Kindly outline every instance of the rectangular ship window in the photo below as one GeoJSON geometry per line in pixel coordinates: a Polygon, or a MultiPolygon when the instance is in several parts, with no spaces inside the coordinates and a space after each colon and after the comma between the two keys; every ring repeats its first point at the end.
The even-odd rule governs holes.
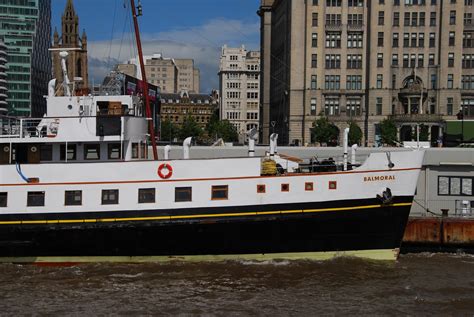
{"type": "Polygon", "coordinates": [[[192,187],[176,187],[175,190],[175,202],[183,202],[192,201],[192,187]]]}
{"type": "Polygon", "coordinates": [[[314,190],[314,186],[313,182],[306,182],[305,185],[305,191],[312,191],[314,190]]]}
{"type": "Polygon", "coordinates": [[[138,196],[138,202],[141,203],[155,203],[155,188],[148,188],[146,189],[139,189],[138,196]]]}
{"type": "Polygon", "coordinates": [[[0,207],[7,207],[7,196],[8,196],[7,192],[0,192],[0,207]]]}
{"type": "Polygon", "coordinates": [[[87,160],[99,160],[100,158],[100,144],[85,144],[84,147],[84,159],[87,160]]]}
{"type": "Polygon", "coordinates": [[[257,186],[257,193],[265,193],[266,191],[266,185],[260,184],[258,185],[257,186]]]}
{"type": "Polygon", "coordinates": [[[118,204],[119,198],[119,190],[115,189],[111,190],[102,190],[102,205],[118,204]]]}
{"type": "Polygon", "coordinates": [[[288,184],[281,184],[281,192],[289,192],[290,190],[290,185],[288,184]]]}
{"type": "Polygon", "coordinates": [[[44,191],[42,192],[28,192],[27,197],[27,206],[31,207],[44,206],[45,204],[45,193],[44,191]]]}
{"type": "Polygon", "coordinates": [[[60,159],[61,161],[65,161],[66,159],[66,153],[67,155],[67,159],[68,161],[72,160],[76,160],[76,158],[77,148],[75,144],[68,144],[67,149],[67,154],[66,151],[66,146],[65,144],[61,144],[60,147],[60,159]]]}
{"type": "Polygon", "coordinates": [[[336,190],[337,188],[337,181],[330,181],[329,184],[329,189],[332,190],[336,190]]]}
{"type": "Polygon", "coordinates": [[[68,206],[75,206],[82,205],[82,191],[80,190],[75,190],[71,191],[65,191],[65,205],[68,206]]]}
{"type": "Polygon", "coordinates": [[[40,161],[52,161],[53,159],[53,148],[52,144],[41,144],[40,147],[40,161]]]}
{"type": "Polygon", "coordinates": [[[121,157],[121,144],[119,143],[111,143],[109,144],[108,145],[108,159],[120,159],[121,157]]]}
{"type": "Polygon", "coordinates": [[[228,198],[228,185],[215,185],[217,186],[212,186],[212,200],[227,200],[228,198]]]}

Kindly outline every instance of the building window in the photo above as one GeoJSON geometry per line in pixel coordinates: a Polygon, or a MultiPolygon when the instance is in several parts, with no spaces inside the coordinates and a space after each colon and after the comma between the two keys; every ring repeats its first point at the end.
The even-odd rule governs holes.
{"type": "Polygon", "coordinates": [[[337,188],[337,181],[329,181],[328,189],[329,188],[331,190],[336,190],[337,188]]]}
{"type": "Polygon", "coordinates": [[[436,12],[430,12],[430,26],[436,26],[436,12]]]}
{"type": "Polygon", "coordinates": [[[456,23],[456,12],[457,11],[453,10],[451,11],[450,12],[449,24],[451,25],[455,25],[456,23]]]}
{"type": "Polygon", "coordinates": [[[431,88],[433,89],[437,89],[437,75],[435,74],[431,74],[431,88]]]}
{"type": "Polygon", "coordinates": [[[404,15],[404,26],[409,26],[410,22],[410,12],[405,12],[404,15]]]}
{"type": "Polygon", "coordinates": [[[108,159],[120,159],[121,157],[121,144],[119,143],[111,143],[109,144],[108,145],[108,159]]]}
{"type": "Polygon", "coordinates": [[[346,89],[349,90],[361,90],[362,88],[362,75],[347,75],[346,80],[346,89]]]}
{"type": "Polygon", "coordinates": [[[175,202],[187,202],[192,201],[192,187],[176,187],[175,190],[175,202]]]}
{"type": "Polygon", "coordinates": [[[398,47],[399,45],[399,33],[393,33],[392,36],[392,47],[398,47]]]}
{"type": "Polygon", "coordinates": [[[27,195],[27,206],[30,207],[35,207],[44,206],[45,204],[45,192],[43,191],[37,191],[33,192],[28,192],[27,195]]]}
{"type": "Polygon", "coordinates": [[[377,56],[377,67],[383,67],[383,53],[378,53],[377,56]]]}
{"type": "Polygon", "coordinates": [[[409,33],[404,33],[403,40],[403,46],[405,47],[409,47],[409,33]]]}
{"type": "Polygon", "coordinates": [[[340,88],[340,76],[338,75],[326,75],[325,78],[325,89],[328,90],[339,90],[340,88]]]}
{"type": "Polygon", "coordinates": [[[117,189],[113,189],[109,190],[102,190],[102,205],[107,205],[118,204],[119,200],[119,190],[117,189]]]}
{"type": "Polygon", "coordinates": [[[100,144],[84,144],[84,159],[87,160],[99,160],[100,158],[100,144]]]}
{"type": "Polygon", "coordinates": [[[378,25],[384,25],[384,11],[379,11],[378,14],[378,25]]]}
{"type": "Polygon", "coordinates": [[[424,67],[424,54],[418,54],[418,67],[424,67]]]}
{"type": "Polygon", "coordinates": [[[350,48],[362,48],[363,46],[363,33],[361,32],[348,32],[347,37],[347,47],[350,48]]]}
{"type": "Polygon", "coordinates": [[[408,68],[409,66],[409,55],[407,54],[403,54],[403,66],[404,68],[408,68]]]}
{"type": "Polygon", "coordinates": [[[326,48],[340,48],[341,46],[341,32],[326,32],[326,48]]]}
{"type": "Polygon", "coordinates": [[[410,68],[415,68],[416,66],[416,54],[411,54],[410,57],[410,68]]]}
{"type": "Polygon", "coordinates": [[[262,184],[258,184],[257,187],[257,193],[263,194],[261,193],[266,193],[266,185],[262,184]]]}
{"type": "Polygon", "coordinates": [[[311,98],[311,102],[310,107],[311,107],[310,111],[311,115],[315,116],[317,113],[317,102],[316,98],[311,98]]]}
{"type": "Polygon", "coordinates": [[[351,7],[363,7],[363,0],[348,0],[348,6],[351,7]]]}
{"type": "Polygon", "coordinates": [[[453,84],[454,78],[453,74],[448,74],[447,77],[447,87],[448,89],[452,89],[453,88],[453,84]]]}
{"type": "Polygon", "coordinates": [[[65,144],[61,144],[60,147],[60,159],[61,161],[65,161],[67,156],[67,161],[76,160],[77,148],[78,147],[74,144],[68,144],[67,149],[67,154],[66,151],[66,146],[65,144]]]}
{"type": "Polygon", "coordinates": [[[465,177],[443,176],[438,176],[438,196],[473,196],[474,189],[473,184],[474,178],[470,177],[465,177]]]}
{"type": "Polygon", "coordinates": [[[383,102],[382,104],[382,99],[381,97],[377,97],[376,100],[376,115],[382,115],[382,108],[383,102]]]}
{"type": "Polygon", "coordinates": [[[312,191],[314,190],[314,186],[313,182],[305,182],[305,191],[312,191]]]}
{"type": "Polygon", "coordinates": [[[398,66],[398,54],[392,54],[392,66],[398,66]]]}
{"type": "Polygon", "coordinates": [[[473,38],[473,32],[463,32],[463,48],[470,48],[474,47],[474,41],[472,40],[473,38]]]}
{"type": "Polygon", "coordinates": [[[411,26],[417,26],[418,17],[418,13],[416,12],[412,12],[411,22],[411,26]]]}
{"type": "Polygon", "coordinates": [[[312,25],[313,27],[317,27],[318,25],[318,13],[312,13],[312,25]]]}
{"type": "Polygon", "coordinates": [[[429,38],[429,46],[430,48],[435,47],[435,33],[430,33],[429,38]]]}
{"type": "Polygon", "coordinates": [[[340,67],[340,54],[326,54],[325,59],[325,65],[327,69],[339,69],[340,67]]]}
{"type": "Polygon", "coordinates": [[[429,65],[431,66],[435,65],[435,55],[433,54],[429,54],[429,65]]]}
{"type": "Polygon", "coordinates": [[[400,0],[393,0],[393,5],[395,6],[399,6],[400,4],[400,0]]]}
{"type": "Polygon", "coordinates": [[[8,193],[6,192],[0,192],[0,207],[7,207],[8,193]]]}
{"type": "Polygon", "coordinates": [[[419,33],[418,36],[418,44],[419,42],[418,46],[420,47],[424,47],[424,33],[419,33]]]}
{"type": "Polygon", "coordinates": [[[348,99],[346,105],[346,115],[350,117],[359,116],[361,115],[361,100],[359,99],[348,99]]]}
{"type": "Polygon", "coordinates": [[[281,192],[289,192],[290,190],[290,185],[286,183],[287,184],[281,184],[281,192]]]}
{"type": "Polygon", "coordinates": [[[311,65],[312,68],[317,68],[317,54],[312,54],[311,65]]]}
{"type": "Polygon", "coordinates": [[[311,75],[311,88],[312,90],[316,90],[317,88],[317,75],[311,75]]]}
{"type": "Polygon", "coordinates": [[[350,69],[361,69],[362,67],[362,55],[358,54],[354,55],[349,54],[348,56],[347,54],[347,68],[350,69]]]}
{"type": "Polygon", "coordinates": [[[138,192],[138,203],[155,203],[156,192],[155,188],[148,188],[146,189],[139,189],[138,192]]]}
{"type": "Polygon", "coordinates": [[[393,26],[399,26],[400,18],[400,13],[398,12],[394,12],[393,15],[393,26]]]}
{"type": "Polygon", "coordinates": [[[312,5],[314,6],[318,6],[318,0],[312,0],[312,5]]]}
{"type": "Polygon", "coordinates": [[[341,24],[341,14],[326,14],[326,26],[340,26],[341,24]]]}
{"type": "Polygon", "coordinates": [[[339,115],[339,98],[326,98],[325,101],[325,115],[328,116],[335,116],[339,115]]]}
{"type": "Polygon", "coordinates": [[[73,206],[82,205],[82,191],[80,190],[74,190],[72,191],[65,191],[65,206],[73,206]]]}
{"type": "Polygon", "coordinates": [[[425,12],[420,12],[419,15],[419,26],[425,26],[425,12]]]}
{"type": "Polygon", "coordinates": [[[465,69],[469,69],[474,68],[474,54],[463,54],[462,57],[462,68],[465,69]]]}
{"type": "MultiPolygon", "coordinates": [[[[396,74],[392,74],[392,88],[395,89],[396,89],[396,81],[397,77],[396,79],[396,74]]],[[[392,114],[394,114],[394,110],[393,109],[392,114]]]]}
{"type": "Polygon", "coordinates": [[[217,186],[212,186],[212,190],[211,199],[214,200],[227,200],[228,198],[228,185],[215,185],[217,186]]]}
{"type": "Polygon", "coordinates": [[[411,33],[411,47],[416,47],[417,45],[417,33],[411,33]]]}
{"type": "Polygon", "coordinates": [[[313,48],[317,47],[318,39],[318,34],[316,33],[312,33],[312,47],[315,47],[313,48]]]}
{"type": "Polygon", "coordinates": [[[383,47],[384,45],[384,32],[378,32],[378,36],[377,45],[379,47],[383,47]]]}
{"type": "Polygon", "coordinates": [[[363,24],[363,15],[361,14],[348,14],[348,25],[352,27],[361,27],[363,24]]]}
{"type": "MultiPolygon", "coordinates": [[[[472,26],[472,13],[469,12],[465,12],[464,15],[463,24],[466,26],[472,26]]],[[[469,0],[471,1],[473,0],[469,0]]]]}
{"type": "Polygon", "coordinates": [[[326,0],[326,6],[329,7],[340,7],[341,5],[342,0],[326,0]]]}
{"type": "Polygon", "coordinates": [[[381,74],[377,74],[376,87],[377,89],[381,89],[383,85],[383,75],[381,74]]]}
{"type": "Polygon", "coordinates": [[[449,32],[449,46],[454,46],[455,44],[455,32],[449,32]]]}
{"type": "Polygon", "coordinates": [[[449,54],[448,52],[448,67],[454,67],[454,53],[450,52],[449,54]]]}

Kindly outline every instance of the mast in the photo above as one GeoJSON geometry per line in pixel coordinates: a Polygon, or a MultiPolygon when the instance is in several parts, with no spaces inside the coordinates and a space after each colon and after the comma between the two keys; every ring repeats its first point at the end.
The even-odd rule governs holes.
{"type": "Polygon", "coordinates": [[[156,145],[155,134],[153,120],[151,117],[150,101],[149,99],[148,84],[146,76],[141,42],[138,23],[135,4],[135,0],[130,0],[133,18],[136,39],[141,72],[142,76],[143,92],[145,96],[145,100],[146,108],[145,108],[149,131],[152,143],[153,155],[154,160],[158,160],[158,155],[156,145]]]}

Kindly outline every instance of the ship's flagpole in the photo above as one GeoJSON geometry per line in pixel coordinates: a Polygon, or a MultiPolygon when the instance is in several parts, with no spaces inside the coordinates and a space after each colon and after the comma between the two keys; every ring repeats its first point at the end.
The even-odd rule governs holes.
{"type": "Polygon", "coordinates": [[[134,23],[135,35],[137,44],[139,61],[140,62],[140,66],[142,77],[143,91],[145,98],[145,102],[146,106],[145,110],[148,123],[149,132],[151,139],[152,144],[153,156],[154,160],[158,160],[158,155],[156,145],[154,126],[153,122],[153,118],[151,118],[151,113],[149,95],[148,88],[148,84],[146,76],[144,61],[139,29],[136,11],[135,2],[134,0],[130,0],[133,18],[134,23]]]}

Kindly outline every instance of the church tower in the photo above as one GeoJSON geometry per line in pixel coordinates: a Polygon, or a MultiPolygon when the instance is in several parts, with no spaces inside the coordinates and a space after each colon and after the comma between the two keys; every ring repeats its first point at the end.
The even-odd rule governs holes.
{"type": "Polygon", "coordinates": [[[88,87],[88,69],[87,46],[87,36],[84,29],[81,36],[79,36],[79,18],[76,14],[72,0],[68,0],[62,17],[61,34],[60,37],[56,28],[53,37],[53,74],[57,81],[57,85],[59,85],[63,82],[63,78],[61,66],[61,59],[59,55],[61,49],[65,49],[68,53],[67,62],[68,76],[71,82],[73,82],[74,78],[83,78],[79,81],[76,81],[76,90],[85,93],[88,87]]]}

